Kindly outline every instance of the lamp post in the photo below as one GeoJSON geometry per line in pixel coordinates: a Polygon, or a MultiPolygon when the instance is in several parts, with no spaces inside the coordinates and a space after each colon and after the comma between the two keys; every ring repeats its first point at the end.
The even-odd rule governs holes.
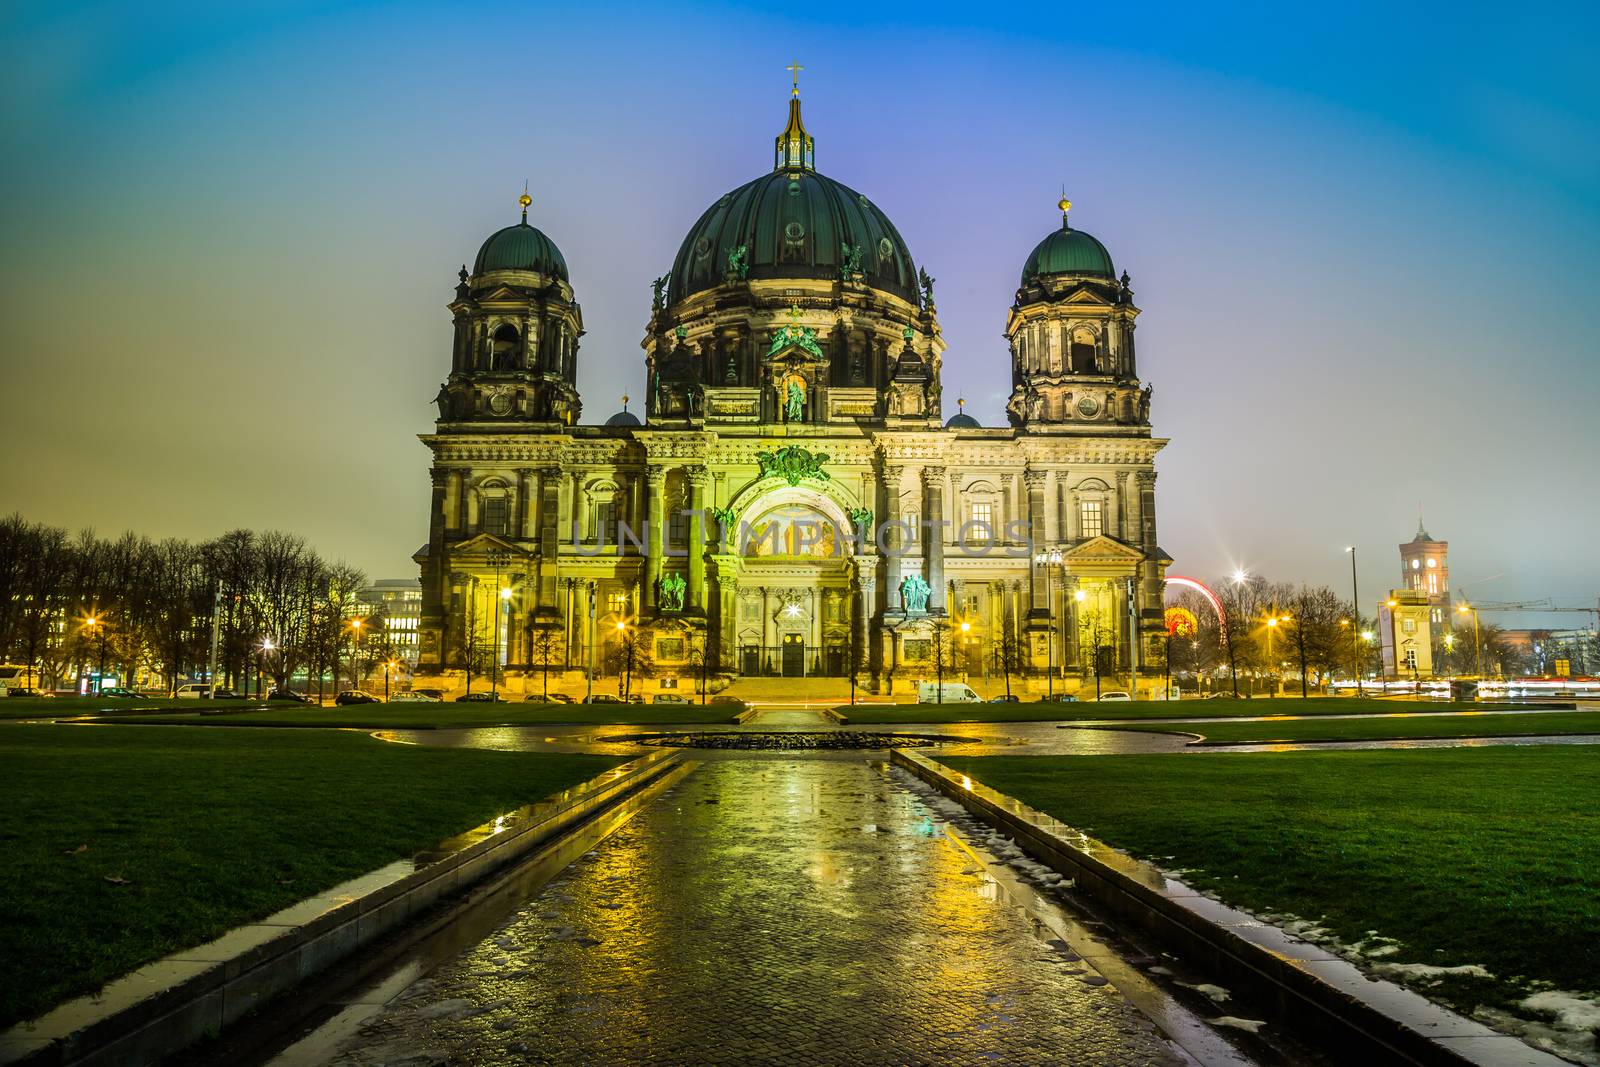
{"type": "Polygon", "coordinates": [[[96,689],[103,688],[106,654],[106,633],[104,619],[92,613],[85,621],[85,626],[94,629],[97,634],[99,647],[96,683],[96,689]]]}
{"type": "Polygon", "coordinates": [[[491,701],[497,700],[500,618],[502,608],[501,577],[501,570],[506,560],[505,554],[499,550],[492,550],[487,555],[487,559],[495,571],[495,595],[491,602],[494,613],[492,628],[491,675],[491,701]]]}
{"type": "MultiPolygon", "coordinates": [[[[1224,626],[1229,658],[1230,676],[1233,695],[1236,700],[1239,696],[1235,649],[1235,637],[1232,626],[1227,624],[1225,619],[1224,626]]],[[[1234,572],[1233,581],[1235,596],[1235,607],[1239,610],[1242,622],[1243,615],[1241,586],[1249,577],[1247,570],[1240,568],[1234,572]]]]}
{"type": "Polygon", "coordinates": [[[1290,616],[1286,614],[1280,616],[1274,612],[1266,619],[1267,633],[1267,659],[1269,670],[1269,679],[1271,686],[1268,697],[1275,698],[1278,687],[1278,681],[1276,671],[1276,664],[1272,654],[1272,637],[1279,623],[1289,621],[1290,616]]]}
{"type": "Polygon", "coordinates": [[[594,672],[594,654],[596,615],[596,586],[594,581],[590,580],[587,587],[588,591],[588,628],[586,644],[587,654],[586,694],[585,702],[591,702],[593,692],[594,672]]]}
{"type": "Polygon", "coordinates": [[[961,653],[963,660],[963,677],[969,677],[970,667],[970,641],[971,625],[970,620],[963,619],[958,626],[961,633],[961,653]]]}
{"type": "Polygon", "coordinates": [[[1352,606],[1354,617],[1351,628],[1353,652],[1356,660],[1356,682],[1358,699],[1363,696],[1362,682],[1360,666],[1361,652],[1360,647],[1357,643],[1359,626],[1359,595],[1357,581],[1356,550],[1355,546],[1351,545],[1346,547],[1351,559],[1352,597],[1352,606]]]}
{"type": "MultiPolygon", "coordinates": [[[[509,605],[513,592],[512,587],[498,588],[499,577],[497,572],[497,586],[498,592],[495,609],[494,645],[491,664],[491,702],[498,700],[497,692],[498,678],[496,669],[500,655],[500,639],[501,619],[509,605]]],[[[509,646],[509,632],[507,633],[507,643],[509,646]]]]}
{"type": "Polygon", "coordinates": [[[364,628],[364,620],[360,618],[351,619],[350,625],[354,634],[352,661],[352,681],[353,687],[359,689],[360,683],[360,659],[361,645],[364,628]]]}
{"type": "Polygon", "coordinates": [[[1482,651],[1481,640],[1477,609],[1468,604],[1464,603],[1457,608],[1458,613],[1465,614],[1471,613],[1474,624],[1474,643],[1476,670],[1479,679],[1483,679],[1482,660],[1481,655],[1482,651]]]}
{"type": "Polygon", "coordinates": [[[390,698],[390,683],[391,673],[397,665],[395,660],[392,657],[385,662],[385,702],[387,703],[390,698]]]}
{"type": "Polygon", "coordinates": [[[615,628],[618,636],[619,652],[619,675],[618,692],[619,698],[625,701],[627,697],[627,684],[631,679],[631,657],[626,646],[626,619],[616,621],[615,628]]]}
{"type": "MultiPolygon", "coordinates": [[[[263,638],[261,649],[264,654],[271,653],[276,647],[275,643],[269,635],[268,637],[263,638]]],[[[257,676],[257,690],[256,699],[260,699],[262,680],[261,675],[263,670],[258,667],[257,676]]],[[[265,662],[265,654],[263,657],[263,666],[265,662]]]]}
{"type": "Polygon", "coordinates": [[[1063,563],[1063,555],[1059,547],[1039,551],[1035,556],[1035,562],[1046,569],[1049,610],[1048,614],[1049,630],[1047,641],[1047,701],[1054,701],[1053,683],[1055,671],[1054,660],[1054,647],[1056,631],[1054,581],[1049,569],[1053,567],[1061,567],[1063,563]]]}

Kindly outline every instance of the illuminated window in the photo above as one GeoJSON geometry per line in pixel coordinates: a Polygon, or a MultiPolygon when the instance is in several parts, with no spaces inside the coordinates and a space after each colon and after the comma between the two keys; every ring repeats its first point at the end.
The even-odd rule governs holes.
{"type": "Polygon", "coordinates": [[[1437,560],[1433,558],[1429,558],[1425,561],[1428,568],[1436,568],[1438,564],[1437,560]]]}
{"type": "Polygon", "coordinates": [[[903,522],[909,526],[910,531],[905,543],[916,544],[921,538],[921,516],[915,512],[908,512],[902,516],[903,522]]]}
{"type": "Polygon", "coordinates": [[[1430,572],[1427,576],[1428,580],[1428,589],[1430,594],[1436,595],[1438,592],[1438,575],[1430,572]]]}
{"type": "Polygon", "coordinates": [[[1088,539],[1101,536],[1103,532],[1103,509],[1102,500],[1081,500],[1079,507],[1081,538],[1088,539]]]}
{"type": "Polygon", "coordinates": [[[1408,648],[1405,653],[1405,664],[1408,669],[1414,670],[1418,667],[1417,653],[1414,648],[1408,648]]]}
{"type": "Polygon", "coordinates": [[[1409,634],[1415,632],[1416,628],[1416,619],[1408,617],[1403,620],[1402,625],[1402,631],[1409,634]]]}
{"type": "Polygon", "coordinates": [[[1420,568],[1421,564],[1420,560],[1414,558],[1411,562],[1412,568],[1415,570],[1420,568]]]}
{"type": "Polygon", "coordinates": [[[971,503],[970,511],[971,535],[976,538],[987,540],[993,536],[993,503],[985,501],[971,503]]]}

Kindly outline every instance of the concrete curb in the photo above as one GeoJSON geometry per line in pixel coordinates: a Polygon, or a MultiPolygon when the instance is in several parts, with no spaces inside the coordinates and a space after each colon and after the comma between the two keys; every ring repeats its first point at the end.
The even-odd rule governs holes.
{"type": "Polygon", "coordinates": [[[1076,889],[1119,918],[1147,932],[1224,981],[1276,1009],[1278,1016],[1352,1054],[1382,1057],[1384,1062],[1441,1065],[1560,1067],[1568,1062],[1477,1022],[1455,1014],[1394,983],[1370,978],[1346,960],[1209,898],[1160,871],[925,756],[897,748],[890,762],[911,772],[1011,836],[1029,855],[1075,881],[1076,889]]]}
{"type": "Polygon", "coordinates": [[[471,886],[660,777],[681,760],[680,752],[666,751],[635,759],[560,793],[440,843],[437,847],[354,879],[251,924],[234,929],[213,942],[173,954],[114,981],[98,993],[62,1004],[43,1016],[0,1033],[0,1064],[39,1067],[153,1063],[205,1037],[214,1036],[238,1019],[445,898],[471,886]]]}

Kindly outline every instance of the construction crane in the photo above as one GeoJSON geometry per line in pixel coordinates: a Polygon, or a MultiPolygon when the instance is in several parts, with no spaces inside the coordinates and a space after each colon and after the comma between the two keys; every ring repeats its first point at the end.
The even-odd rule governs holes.
{"type": "Polygon", "coordinates": [[[1467,601],[1469,607],[1480,612],[1490,611],[1495,612],[1553,612],[1586,613],[1595,616],[1600,622],[1600,599],[1595,607],[1557,606],[1551,596],[1537,600],[1529,601],[1503,602],[1489,601],[1477,602],[1467,601]]]}

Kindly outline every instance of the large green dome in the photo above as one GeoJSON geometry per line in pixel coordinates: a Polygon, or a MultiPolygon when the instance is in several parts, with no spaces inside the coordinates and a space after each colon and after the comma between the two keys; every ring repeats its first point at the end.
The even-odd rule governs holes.
{"type": "Polygon", "coordinates": [[[520,223],[500,230],[490,236],[481,247],[476,259],[473,274],[479,274],[496,270],[532,271],[569,281],[567,265],[559,249],[542,231],[528,224],[524,212],[524,220],[520,223]]]}
{"type": "Polygon", "coordinates": [[[1063,227],[1053,232],[1037,245],[1026,261],[1022,273],[1022,283],[1026,285],[1037,277],[1043,275],[1085,275],[1110,279],[1116,277],[1110,254],[1101,242],[1086,232],[1068,228],[1063,221],[1063,227]]]}
{"type": "Polygon", "coordinates": [[[917,302],[917,273],[910,253],[892,222],[869,199],[846,186],[812,170],[784,169],[758,178],[724,195],[703,214],[683,241],[675,259],[669,284],[669,301],[674,302],[722,284],[729,267],[729,257],[739,247],[745,247],[749,279],[838,279],[845,262],[847,244],[866,285],[917,302]]]}

